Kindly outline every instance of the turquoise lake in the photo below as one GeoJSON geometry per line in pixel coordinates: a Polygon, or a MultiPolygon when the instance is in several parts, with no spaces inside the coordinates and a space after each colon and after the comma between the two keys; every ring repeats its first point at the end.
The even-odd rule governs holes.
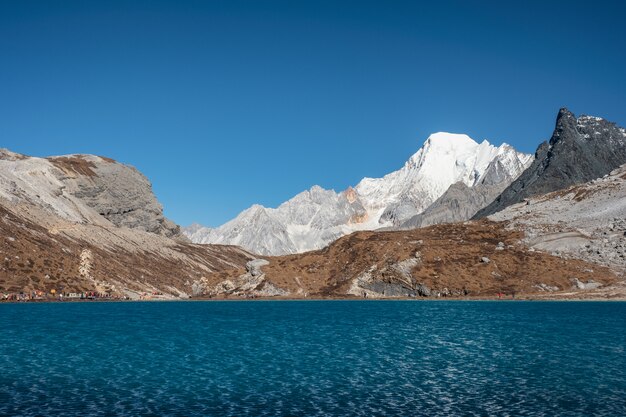
{"type": "Polygon", "coordinates": [[[626,416],[626,302],[545,302],[393,301],[276,301],[212,302],[124,302],[0,304],[0,415],[47,416],[171,415],[176,416],[449,416],[523,415],[528,416],[626,416]]]}

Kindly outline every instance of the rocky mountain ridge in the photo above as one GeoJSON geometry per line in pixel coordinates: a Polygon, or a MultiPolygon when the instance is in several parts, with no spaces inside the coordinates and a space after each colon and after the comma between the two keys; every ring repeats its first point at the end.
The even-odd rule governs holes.
{"type": "Polygon", "coordinates": [[[531,156],[517,152],[507,144],[496,147],[485,141],[479,144],[464,134],[436,133],[428,138],[421,149],[408,160],[402,168],[381,178],[365,178],[354,187],[339,193],[316,186],[295,196],[275,209],[255,205],[243,212],[234,219],[215,229],[196,226],[182,230],[194,243],[210,243],[239,245],[249,251],[263,255],[297,253],[320,248],[342,236],[360,230],[373,230],[386,227],[396,227],[425,210],[453,184],[460,183],[471,188],[483,183],[494,184],[502,189],[521,173],[531,161],[531,156]]]}
{"type": "MultiPolygon", "coordinates": [[[[381,179],[367,180],[341,193],[314,187],[275,209],[254,206],[228,224],[228,236],[240,243],[270,242],[268,247],[305,248],[313,242],[334,241],[323,249],[298,254],[260,258],[236,246],[192,244],[178,237],[176,226],[167,222],[146,178],[133,168],[103,157],[77,155],[37,159],[4,150],[0,151],[0,264],[0,294],[89,291],[129,298],[247,297],[323,298],[456,297],[494,297],[500,294],[549,298],[585,297],[626,298],[626,164],[588,182],[530,196],[483,220],[462,222],[510,183],[526,162],[513,150],[456,137],[462,145],[455,148],[435,137],[400,170],[381,179]],[[402,227],[408,214],[408,221],[419,221],[419,229],[395,231],[365,231],[358,228],[402,227]],[[443,192],[418,216],[402,207],[414,207],[443,192]],[[427,167],[448,167],[446,173],[427,183],[418,180],[435,172],[427,167]],[[281,216],[290,220],[286,226],[281,216]]],[[[624,129],[590,116],[575,119],[577,132],[588,132],[571,140],[572,119],[562,111],[555,132],[555,144],[521,175],[536,179],[525,184],[557,187],[592,174],[605,158],[607,166],[621,159],[624,129]],[[563,162],[562,152],[583,151],[583,146],[570,141],[588,140],[595,131],[606,136],[587,148],[592,156],[584,155],[584,173],[569,172],[576,167],[563,162]],[[544,177],[560,179],[552,186],[544,177]]]]}
{"type": "Polygon", "coordinates": [[[550,140],[539,145],[535,154],[535,158],[531,166],[505,189],[493,202],[476,214],[474,218],[481,218],[495,213],[513,204],[518,203],[529,197],[555,191],[602,177],[626,162],[626,130],[602,118],[583,115],[578,118],[565,107],[558,112],[555,129],[550,140]]]}

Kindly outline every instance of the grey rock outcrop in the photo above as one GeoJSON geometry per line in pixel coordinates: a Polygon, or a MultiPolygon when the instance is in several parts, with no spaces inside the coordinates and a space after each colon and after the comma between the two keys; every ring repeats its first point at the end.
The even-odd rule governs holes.
{"type": "Polygon", "coordinates": [[[162,208],[152,191],[151,185],[147,178],[133,167],[115,161],[111,159],[92,155],[70,155],[46,158],[31,157],[0,149],[0,198],[15,204],[23,204],[42,209],[46,212],[74,223],[91,224],[105,226],[111,225],[136,229],[168,237],[175,237],[186,240],[181,234],[179,227],[164,217],[162,208]]]}
{"type": "Polygon", "coordinates": [[[432,293],[432,292],[429,287],[423,284],[419,284],[416,290],[419,295],[425,297],[430,297],[432,293]]]}
{"type": "Polygon", "coordinates": [[[584,290],[595,289],[601,287],[601,284],[592,280],[585,282],[580,281],[577,277],[572,279],[573,287],[571,288],[576,289],[584,290]]]}
{"type": "Polygon", "coordinates": [[[564,108],[559,111],[555,129],[549,142],[542,143],[538,148],[532,165],[525,171],[490,204],[476,214],[473,218],[481,218],[492,214],[532,196],[559,190],[602,177],[626,162],[626,130],[602,118],[582,115],[578,119],[568,110],[564,108]]]}
{"type": "Polygon", "coordinates": [[[409,288],[405,285],[397,283],[392,283],[380,281],[371,281],[373,282],[363,283],[360,287],[369,291],[369,292],[377,294],[381,297],[414,297],[416,294],[416,290],[409,288]]]}
{"type": "Polygon", "coordinates": [[[155,197],[150,181],[135,168],[112,160],[91,155],[72,155],[68,156],[48,158],[51,163],[59,168],[55,173],[57,177],[65,186],[65,191],[76,198],[118,227],[126,227],[145,231],[170,237],[180,236],[180,227],[164,217],[162,206],[155,197]]]}
{"type": "Polygon", "coordinates": [[[264,259],[255,259],[248,262],[247,261],[246,267],[246,271],[251,275],[254,277],[262,275],[263,273],[261,269],[262,266],[269,265],[269,261],[268,261],[264,259]]]}
{"type": "Polygon", "coordinates": [[[212,288],[207,289],[205,293],[211,296],[220,296],[230,295],[242,297],[265,297],[288,296],[289,292],[269,281],[260,267],[268,265],[271,263],[264,259],[254,259],[246,262],[246,273],[234,278],[225,280],[220,282],[212,288]]]}

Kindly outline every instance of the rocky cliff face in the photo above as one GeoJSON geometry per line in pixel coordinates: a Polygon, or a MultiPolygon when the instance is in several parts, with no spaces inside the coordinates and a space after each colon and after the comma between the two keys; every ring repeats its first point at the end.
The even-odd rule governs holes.
{"type": "Polygon", "coordinates": [[[135,168],[109,159],[91,155],[71,155],[58,157],[40,158],[29,157],[2,150],[0,154],[0,196],[12,202],[24,202],[41,207],[68,220],[91,223],[111,223],[116,226],[141,230],[170,237],[180,236],[180,228],[164,217],[162,208],[153,193],[150,182],[135,168]]]}
{"type": "Polygon", "coordinates": [[[522,172],[530,161],[530,156],[518,152],[506,144],[496,148],[486,141],[478,144],[466,135],[439,133],[430,136],[420,150],[400,169],[381,178],[364,178],[357,186],[339,193],[316,186],[298,195],[276,208],[267,208],[255,205],[224,225],[214,229],[195,226],[183,231],[195,243],[237,244],[252,252],[263,255],[277,255],[302,252],[320,248],[342,236],[360,230],[372,230],[385,227],[398,226],[425,210],[453,184],[459,183],[471,188],[481,184],[496,185],[500,191],[522,172]]]}
{"type": "Polygon", "coordinates": [[[549,142],[544,142],[538,147],[532,165],[513,182],[490,204],[475,215],[477,219],[497,212],[528,197],[554,191],[602,177],[626,162],[626,130],[602,118],[590,116],[581,116],[577,118],[568,109],[561,109],[557,117],[555,129],[549,142]]]}
{"type": "Polygon", "coordinates": [[[153,193],[151,184],[146,177],[133,167],[116,162],[110,159],[87,155],[73,155],[63,157],[49,158],[50,162],[58,168],[63,173],[59,178],[65,186],[64,191],[70,194],[117,226],[143,230],[152,233],[161,234],[168,237],[178,236],[180,232],[180,227],[164,217],[162,207],[153,193]]]}

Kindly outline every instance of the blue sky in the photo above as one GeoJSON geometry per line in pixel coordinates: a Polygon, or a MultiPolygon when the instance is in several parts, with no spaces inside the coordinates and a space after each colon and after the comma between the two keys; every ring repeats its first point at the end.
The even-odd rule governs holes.
{"type": "Polygon", "coordinates": [[[70,153],[95,153],[133,164],[149,177],[169,217],[183,225],[195,222],[218,226],[255,202],[272,207],[315,184],[341,190],[367,176],[380,176],[399,168],[432,131],[464,133],[499,144],[504,141],[532,153],[540,141],[550,137],[558,107],[566,106],[576,113],[594,114],[626,126],[626,8],[623,2],[484,1],[480,2],[322,1],[53,1],[23,1],[0,1],[0,147],[36,156],[70,153]]]}

